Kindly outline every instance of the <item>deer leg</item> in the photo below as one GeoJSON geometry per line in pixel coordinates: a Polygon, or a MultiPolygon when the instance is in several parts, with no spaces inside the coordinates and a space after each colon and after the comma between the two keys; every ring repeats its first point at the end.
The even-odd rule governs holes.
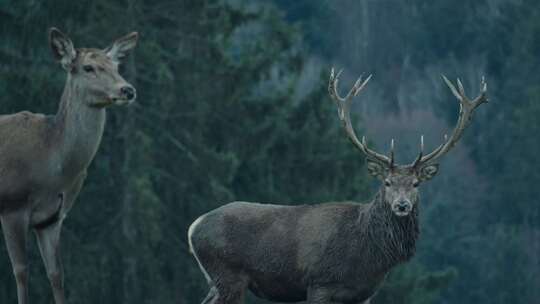
{"type": "Polygon", "coordinates": [[[11,213],[0,215],[0,220],[7,249],[16,281],[18,301],[19,304],[28,304],[28,268],[27,243],[29,228],[29,215],[24,212],[13,212],[11,213]]]}
{"type": "Polygon", "coordinates": [[[248,283],[248,278],[244,275],[230,270],[226,267],[216,267],[220,269],[218,270],[212,268],[208,269],[210,276],[216,279],[209,282],[210,290],[206,297],[201,304],[243,304],[248,283]]]}
{"type": "Polygon", "coordinates": [[[86,176],[86,172],[83,172],[75,181],[72,185],[61,197],[62,200],[60,214],[58,221],[46,227],[35,230],[42,259],[46,269],[47,273],[53,292],[54,299],[56,304],[65,304],[64,285],[64,277],[63,266],[61,257],[60,238],[62,225],[65,214],[68,212],[78,195],[81,189],[86,176]]]}
{"type": "Polygon", "coordinates": [[[62,224],[62,220],[60,220],[55,223],[47,227],[35,231],[37,238],[40,251],[53,292],[54,299],[56,304],[65,304],[64,289],[63,268],[60,251],[60,235],[62,224]]]}
{"type": "Polygon", "coordinates": [[[325,287],[314,286],[310,286],[309,288],[308,286],[307,300],[307,304],[337,304],[337,302],[333,301],[332,298],[333,290],[331,290],[325,287]]]}
{"type": "MultiPolygon", "coordinates": [[[[240,304],[244,303],[245,294],[247,285],[244,279],[240,277],[232,276],[230,278],[222,282],[216,286],[216,291],[214,295],[211,295],[212,298],[207,300],[209,304],[240,304]]],[[[212,290],[209,292],[212,293],[212,290]]]]}
{"type": "Polygon", "coordinates": [[[218,296],[218,292],[216,288],[213,286],[212,286],[209,291],[207,295],[204,300],[203,300],[201,304],[207,304],[212,303],[217,296],[218,296]]]}

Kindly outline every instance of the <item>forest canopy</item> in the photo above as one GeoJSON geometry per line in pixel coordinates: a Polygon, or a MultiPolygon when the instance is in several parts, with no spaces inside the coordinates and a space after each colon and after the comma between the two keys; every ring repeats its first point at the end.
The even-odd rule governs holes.
{"type": "MultiPolygon", "coordinates": [[[[69,34],[76,47],[105,47],[116,38],[132,31],[140,32],[139,45],[120,68],[123,76],[138,89],[137,102],[131,107],[110,109],[104,137],[78,200],[65,223],[62,248],[65,266],[68,303],[199,303],[207,293],[207,285],[187,247],[187,228],[197,216],[233,200],[290,204],[306,204],[349,200],[363,202],[369,199],[380,184],[367,176],[364,159],[346,139],[326,88],[330,67],[344,68],[342,87],[348,88],[360,74],[373,74],[373,79],[355,102],[354,122],[358,134],[367,134],[370,144],[384,151],[395,137],[398,162],[410,162],[418,152],[420,135],[424,134],[428,150],[438,145],[457,120],[458,104],[439,76],[460,77],[471,96],[479,90],[481,76],[486,76],[490,103],[480,108],[458,147],[442,161],[438,177],[421,187],[420,238],[414,260],[394,270],[372,303],[534,303],[540,296],[540,250],[539,159],[540,74],[536,70],[540,63],[540,2],[501,0],[462,1],[459,6],[449,0],[434,1],[220,0],[26,1],[4,0],[0,5],[0,83],[1,114],[22,111],[56,113],[66,75],[52,55],[47,42],[47,28],[54,26],[69,34]]],[[[36,247],[32,241],[30,299],[51,299],[49,285],[36,247]]],[[[7,253],[4,246],[0,251],[0,303],[16,303],[16,291],[7,253]]],[[[250,296],[249,303],[263,302],[250,296]]]]}

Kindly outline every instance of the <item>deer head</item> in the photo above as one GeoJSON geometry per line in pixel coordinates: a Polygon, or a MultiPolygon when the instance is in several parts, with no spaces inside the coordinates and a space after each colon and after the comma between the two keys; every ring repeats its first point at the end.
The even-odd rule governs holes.
{"type": "Polygon", "coordinates": [[[88,96],[85,100],[88,106],[101,108],[111,105],[119,105],[131,103],[135,100],[136,94],[134,87],[130,84],[119,74],[118,69],[120,61],[129,51],[135,47],[138,37],[138,33],[134,32],[116,40],[112,45],[102,50],[98,49],[87,49],[85,48],[75,49],[71,40],[56,28],[51,28],[49,32],[49,41],[54,56],[61,64],[68,74],[68,83],[88,96]]]}
{"type": "Polygon", "coordinates": [[[481,84],[480,95],[471,101],[466,95],[461,80],[457,80],[458,89],[443,75],[443,79],[460,103],[459,117],[450,138],[446,135],[442,144],[429,154],[424,155],[424,147],[423,136],[421,136],[419,154],[412,164],[399,165],[394,162],[394,140],[391,141],[390,157],[369,149],[364,136],[360,142],[354,131],[350,118],[350,108],[353,97],[358,95],[370,79],[371,74],[363,82],[361,76],[356,82],[354,86],[345,97],[340,97],[337,88],[341,71],[336,74],[332,68],[329,83],[329,93],[337,106],[339,119],[342,123],[347,135],[350,140],[367,158],[367,168],[369,173],[380,180],[383,184],[384,201],[389,204],[392,211],[398,216],[406,216],[413,210],[418,201],[418,192],[417,188],[421,182],[429,180],[437,174],[439,166],[435,161],[448,152],[459,140],[472,118],[475,109],[480,105],[488,101],[486,94],[487,90],[487,85],[483,77],[481,84]]]}

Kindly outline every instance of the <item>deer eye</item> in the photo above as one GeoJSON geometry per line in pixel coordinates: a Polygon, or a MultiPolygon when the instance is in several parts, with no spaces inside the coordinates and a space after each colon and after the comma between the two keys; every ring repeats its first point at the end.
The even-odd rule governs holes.
{"type": "Polygon", "coordinates": [[[416,187],[414,188],[418,187],[419,183],[419,181],[415,181],[413,184],[413,187],[416,187]]]}
{"type": "Polygon", "coordinates": [[[386,187],[390,187],[391,186],[391,182],[389,180],[385,180],[384,182],[386,187]]]}
{"type": "Polygon", "coordinates": [[[84,65],[83,68],[85,72],[93,72],[95,71],[93,67],[94,66],[88,65],[84,65]]]}

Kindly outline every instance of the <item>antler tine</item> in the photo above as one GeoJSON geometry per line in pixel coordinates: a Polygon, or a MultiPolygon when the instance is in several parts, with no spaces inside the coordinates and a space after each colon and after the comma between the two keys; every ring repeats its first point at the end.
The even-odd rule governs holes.
{"type": "Polygon", "coordinates": [[[353,88],[354,91],[353,96],[357,96],[359,93],[369,81],[371,79],[372,75],[371,73],[362,83],[362,74],[359,78],[355,84],[353,88]]]}
{"type": "Polygon", "coordinates": [[[473,100],[472,101],[466,96],[464,88],[459,78],[457,80],[458,89],[443,75],[441,75],[444,81],[451,90],[454,95],[460,101],[460,109],[459,116],[454,129],[449,139],[445,133],[444,142],[429,154],[416,159],[412,166],[416,167],[429,161],[434,160],[447,153],[459,140],[463,134],[464,131],[470,122],[472,118],[475,109],[480,105],[487,102],[487,85],[484,78],[482,79],[480,95],[473,100]]]}
{"type": "Polygon", "coordinates": [[[352,98],[358,95],[359,93],[365,86],[371,78],[370,74],[363,82],[361,77],[357,80],[352,88],[348,93],[345,98],[340,97],[337,88],[341,71],[336,74],[333,68],[332,69],[330,75],[328,91],[329,89],[329,94],[336,104],[338,109],[338,114],[348,137],[356,147],[364,153],[369,159],[381,162],[390,165],[391,161],[389,158],[368,148],[365,142],[365,137],[362,138],[362,142],[359,141],[354,131],[350,118],[350,107],[352,103],[352,98]]]}
{"type": "Polygon", "coordinates": [[[423,155],[424,147],[424,137],[425,136],[421,135],[420,140],[420,151],[417,157],[414,161],[412,165],[412,167],[416,168],[419,165],[423,155]]]}
{"type": "Polygon", "coordinates": [[[457,81],[459,92],[461,96],[465,96],[465,93],[463,85],[459,78],[457,78],[457,81]]]}
{"type": "Polygon", "coordinates": [[[332,68],[331,71],[328,88],[329,94],[336,103],[338,112],[340,119],[343,119],[344,112],[343,105],[344,100],[341,96],[340,98],[338,91],[337,93],[337,87],[339,79],[339,75],[341,74],[342,70],[339,71],[336,76],[334,68],[332,68]]]}
{"type": "Polygon", "coordinates": [[[479,96],[478,96],[472,101],[473,107],[477,108],[480,104],[484,103],[488,103],[487,92],[487,84],[484,76],[482,76],[481,81],[480,92],[479,96]]]}
{"type": "Polygon", "coordinates": [[[480,104],[488,102],[487,95],[487,84],[483,75],[481,79],[480,94],[476,98],[471,101],[466,95],[462,82],[458,77],[457,80],[458,89],[456,89],[454,85],[443,75],[441,75],[443,79],[448,86],[452,91],[453,93],[463,106],[463,102],[468,106],[475,108],[479,106],[480,104]]]}
{"type": "Polygon", "coordinates": [[[441,76],[447,85],[451,90],[455,97],[459,100],[461,100],[462,97],[461,96],[458,92],[455,87],[448,79],[445,75],[441,75],[441,76]]]}
{"type": "Polygon", "coordinates": [[[390,150],[390,166],[393,167],[394,167],[395,160],[394,157],[395,153],[394,152],[394,140],[392,137],[391,141],[390,150]]]}

